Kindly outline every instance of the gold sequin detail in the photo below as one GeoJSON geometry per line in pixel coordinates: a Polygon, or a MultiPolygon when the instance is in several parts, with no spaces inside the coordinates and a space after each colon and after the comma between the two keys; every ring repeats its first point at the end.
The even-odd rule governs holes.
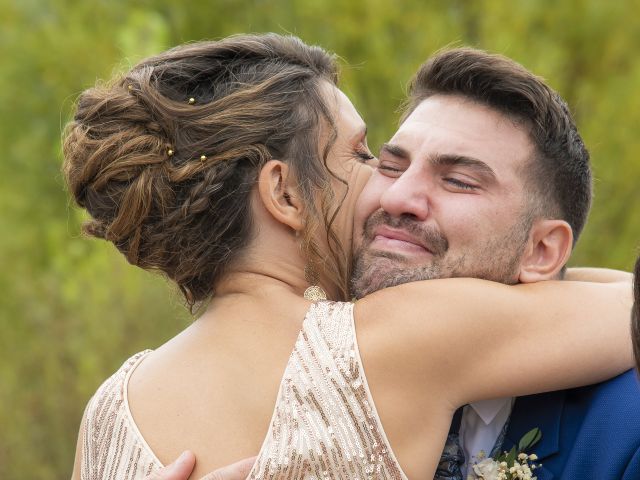
{"type": "Polygon", "coordinates": [[[313,305],[308,313],[283,377],[271,425],[257,460],[248,478],[253,479],[407,479],[392,452],[375,409],[364,375],[362,363],[357,350],[352,303],[320,302],[313,305]]]}
{"type": "MultiPolygon", "coordinates": [[[[282,378],[271,425],[248,479],[314,479],[369,480],[406,479],[389,445],[372,400],[357,347],[353,317],[353,304],[322,301],[311,305],[282,378]]],[[[102,480],[141,479],[162,466],[138,431],[126,402],[126,385],[129,376],[148,351],[133,356],[109,379],[101,386],[88,405],[83,439],[82,480],[102,480]]]]}
{"type": "Polygon", "coordinates": [[[142,479],[152,471],[158,469],[161,465],[146,443],[140,436],[127,408],[124,388],[129,374],[149,351],[144,351],[133,356],[113,375],[102,384],[87,406],[84,429],[82,433],[83,453],[81,468],[81,480],[105,480],[142,479]]]}

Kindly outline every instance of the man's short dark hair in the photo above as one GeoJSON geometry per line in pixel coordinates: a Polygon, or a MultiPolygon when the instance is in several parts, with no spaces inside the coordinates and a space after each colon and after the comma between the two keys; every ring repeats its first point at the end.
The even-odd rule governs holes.
{"type": "Polygon", "coordinates": [[[506,57],[470,48],[457,48],[439,52],[422,65],[410,83],[409,95],[402,121],[425,99],[436,94],[461,95],[503,113],[526,128],[535,148],[535,154],[524,170],[525,184],[530,192],[531,213],[534,217],[557,218],[567,221],[572,229],[575,243],[585,224],[591,204],[592,190],[592,180],[588,152],[579,134],[565,101],[539,78],[514,61],[506,57]]]}

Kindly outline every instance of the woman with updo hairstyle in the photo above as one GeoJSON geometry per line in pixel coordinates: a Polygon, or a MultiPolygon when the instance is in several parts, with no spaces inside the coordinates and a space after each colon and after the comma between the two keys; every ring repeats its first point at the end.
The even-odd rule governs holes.
{"type": "Polygon", "coordinates": [[[251,223],[249,196],[261,167],[271,159],[285,159],[300,180],[299,189],[307,209],[304,228],[300,232],[306,256],[319,261],[321,254],[313,236],[322,217],[331,254],[323,258],[332,274],[328,280],[341,299],[347,298],[346,267],[349,263],[332,227],[337,207],[330,207],[333,196],[325,163],[326,152],[318,152],[318,126],[322,120],[331,129],[335,128],[321,92],[321,83],[334,84],[338,81],[335,60],[320,49],[272,35],[261,39],[248,37],[188,45],[144,61],[117,81],[86,91],[79,100],[74,121],[68,126],[64,146],[66,179],[77,203],[88,211],[93,219],[84,226],[87,234],[113,242],[133,266],[161,271],[177,284],[190,306],[208,299],[225,270],[250,242],[251,223]]]}
{"type": "Polygon", "coordinates": [[[81,427],[73,479],[142,479],[190,448],[198,462],[191,479],[245,457],[259,455],[248,478],[433,478],[454,410],[467,402],[592,383],[626,370],[632,363],[628,353],[628,283],[544,282],[538,285],[513,287],[481,280],[455,279],[415,282],[382,290],[352,303],[347,301],[354,204],[371,171],[364,122],[338,86],[335,57],[294,37],[268,34],[233,36],[222,40],[187,44],[142,61],[126,73],[82,93],[64,136],[64,174],[74,200],[90,214],[85,233],[112,242],[133,266],[161,272],[178,286],[191,310],[200,314],[188,328],[160,347],[135,354],[97,390],[87,406],[81,427]],[[514,375],[484,375],[479,372],[501,372],[509,364],[514,375]],[[480,345],[491,345],[491,355],[474,354],[480,345]]]}

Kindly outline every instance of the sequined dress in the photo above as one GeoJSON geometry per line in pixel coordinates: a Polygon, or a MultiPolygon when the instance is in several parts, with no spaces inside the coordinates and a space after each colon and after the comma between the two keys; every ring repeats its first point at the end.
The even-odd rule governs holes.
{"type": "MultiPolygon", "coordinates": [[[[353,304],[323,301],[312,305],[306,316],[284,373],[267,435],[248,479],[407,479],[391,449],[376,411],[366,380],[357,345],[353,317],[353,304]]],[[[131,373],[148,351],[133,356],[109,379],[101,386],[89,403],[83,437],[82,480],[125,479],[140,479],[162,466],[138,430],[128,408],[126,388],[131,373]]]]}

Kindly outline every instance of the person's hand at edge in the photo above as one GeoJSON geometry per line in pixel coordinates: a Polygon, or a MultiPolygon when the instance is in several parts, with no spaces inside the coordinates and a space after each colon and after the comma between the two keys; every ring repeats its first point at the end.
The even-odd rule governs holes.
{"type": "MultiPolygon", "coordinates": [[[[188,480],[195,466],[195,455],[189,451],[184,451],[174,462],[144,478],[146,480],[188,480]]],[[[251,457],[221,468],[214,471],[201,478],[200,480],[245,480],[249,473],[257,457],[251,457]]]]}

